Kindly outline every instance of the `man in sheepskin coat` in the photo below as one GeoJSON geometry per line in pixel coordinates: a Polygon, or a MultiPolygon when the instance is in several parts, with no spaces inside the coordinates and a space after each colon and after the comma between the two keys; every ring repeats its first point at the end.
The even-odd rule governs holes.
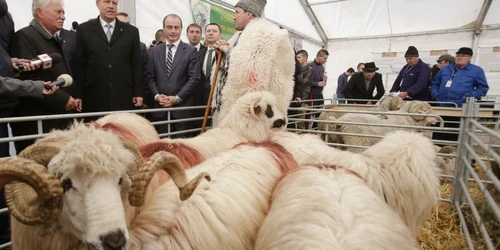
{"type": "Polygon", "coordinates": [[[266,0],[241,0],[235,5],[236,9],[234,17],[236,32],[229,41],[218,41],[214,47],[225,53],[219,72],[217,84],[214,91],[214,96],[212,100],[213,118],[213,125],[216,126],[228,112],[237,99],[246,93],[253,91],[268,91],[278,96],[278,109],[285,115],[293,94],[293,78],[295,65],[293,48],[287,31],[266,20],[263,16],[266,0]]]}

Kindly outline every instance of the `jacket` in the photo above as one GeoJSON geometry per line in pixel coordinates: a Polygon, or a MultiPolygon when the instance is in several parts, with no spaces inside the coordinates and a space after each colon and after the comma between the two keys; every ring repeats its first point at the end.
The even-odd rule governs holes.
{"type": "MultiPolygon", "coordinates": [[[[484,70],[480,67],[470,63],[464,67],[457,70],[455,63],[443,67],[432,81],[432,90],[431,88],[432,97],[441,102],[455,102],[460,108],[466,100],[466,97],[473,97],[477,99],[486,94],[489,88],[485,75],[484,70]],[[447,86],[448,80],[451,80],[451,84],[447,86]]],[[[445,106],[445,104],[441,104],[441,106],[445,106]]]]}
{"type": "Polygon", "coordinates": [[[412,66],[406,65],[402,68],[390,91],[391,92],[408,92],[408,94],[411,98],[413,100],[427,101],[430,99],[429,88],[429,83],[430,69],[420,58],[419,61],[416,65],[412,66]]]}

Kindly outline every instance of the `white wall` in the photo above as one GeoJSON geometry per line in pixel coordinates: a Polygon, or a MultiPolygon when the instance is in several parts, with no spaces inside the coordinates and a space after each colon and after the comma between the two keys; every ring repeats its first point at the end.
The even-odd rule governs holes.
{"type": "MultiPolygon", "coordinates": [[[[386,52],[388,51],[404,53],[411,44],[421,50],[453,49],[463,47],[473,47],[473,32],[460,32],[458,33],[440,34],[400,37],[390,39],[386,38],[328,42],[328,50],[330,54],[326,68],[329,78],[328,83],[323,93],[326,98],[331,98],[336,90],[338,76],[350,67],[355,68],[359,62],[368,62],[373,61],[373,57],[372,52],[386,52]]],[[[500,46],[500,30],[485,30],[481,36],[479,42],[479,46],[493,45],[500,46]]],[[[500,78],[497,73],[486,72],[486,75],[489,82],[490,88],[488,95],[496,94],[500,94],[500,78]]],[[[384,85],[387,93],[390,89],[398,74],[384,74],[384,85]]],[[[428,61],[424,63],[435,64],[435,61],[428,61]]],[[[479,59],[476,64],[481,65],[479,59]]],[[[400,61],[405,62],[402,56],[400,61]]],[[[453,56],[455,51],[450,51],[453,56]]]]}

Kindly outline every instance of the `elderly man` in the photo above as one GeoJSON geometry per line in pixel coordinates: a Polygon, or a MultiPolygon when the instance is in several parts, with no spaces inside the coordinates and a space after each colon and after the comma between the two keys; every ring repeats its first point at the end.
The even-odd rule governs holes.
{"type": "MultiPolygon", "coordinates": [[[[374,61],[366,63],[362,73],[356,73],[351,77],[346,86],[344,90],[344,94],[347,99],[355,99],[378,100],[383,96],[385,92],[381,74],[376,72],[379,68],[375,65],[374,61]],[[377,93],[374,97],[373,94],[376,88],[377,93]]],[[[373,101],[352,101],[353,103],[366,104],[373,104],[373,101]]]]}
{"type": "MultiPolygon", "coordinates": [[[[65,14],[62,0],[34,0],[32,9],[34,18],[28,26],[17,31],[12,39],[11,48],[11,56],[19,58],[36,58],[37,55],[55,53],[59,54],[62,58],[62,62],[52,65],[52,67],[47,69],[40,69],[21,73],[19,77],[22,80],[33,80],[52,81],[57,79],[60,74],[71,74],[69,63],[67,59],[67,55],[63,50],[62,43],[57,34],[62,28],[65,20],[65,14]]],[[[19,104],[16,115],[21,116],[60,114],[70,113],[78,109],[79,100],[72,97],[74,93],[74,85],[66,87],[62,87],[52,95],[47,95],[42,99],[35,99],[22,97],[19,104]]],[[[16,136],[37,134],[37,127],[36,122],[11,123],[12,133],[16,136]]],[[[43,131],[46,133],[55,128],[65,129],[72,120],[68,119],[66,120],[48,120],[43,122],[43,131]]],[[[33,143],[35,140],[27,140],[15,142],[17,152],[19,152],[33,143]]]]}
{"type": "Polygon", "coordinates": [[[143,66],[141,58],[139,32],[137,28],[117,20],[118,0],[97,0],[96,4],[100,14],[97,18],[79,25],[77,29],[75,54],[72,59],[72,68],[74,72],[74,85],[76,85],[76,95],[82,99],[82,111],[89,112],[131,110],[143,106],[143,66]]]}
{"type": "Polygon", "coordinates": [[[409,46],[405,54],[405,58],[407,63],[401,70],[398,75],[390,91],[391,92],[398,92],[400,97],[404,99],[427,101],[430,99],[429,88],[429,83],[430,69],[419,57],[419,53],[417,49],[413,46],[409,46]]]}
{"type": "Polygon", "coordinates": [[[295,67],[294,52],[287,31],[266,20],[263,16],[267,0],[240,0],[235,6],[234,23],[237,31],[229,41],[218,41],[214,47],[225,53],[214,95],[213,104],[213,125],[216,126],[228,112],[237,99],[246,93],[259,90],[266,90],[278,96],[278,109],[286,115],[289,104],[292,99],[294,83],[293,79],[295,67]]]}
{"type": "MultiPolygon", "coordinates": [[[[486,94],[489,88],[483,69],[476,65],[470,63],[473,53],[472,49],[463,47],[456,52],[456,59],[455,63],[450,64],[442,68],[432,82],[432,95],[437,101],[448,102],[455,102],[460,108],[465,101],[466,97],[473,97],[478,99],[486,94]]],[[[445,107],[445,104],[440,105],[445,107]]]]}

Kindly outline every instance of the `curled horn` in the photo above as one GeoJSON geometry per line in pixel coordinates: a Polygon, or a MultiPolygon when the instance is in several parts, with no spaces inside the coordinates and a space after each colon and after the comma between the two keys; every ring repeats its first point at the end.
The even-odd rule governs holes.
{"type": "Polygon", "coordinates": [[[210,181],[210,177],[207,172],[203,172],[188,182],[183,165],[181,163],[177,157],[169,152],[162,151],[154,153],[146,163],[137,173],[132,176],[132,187],[129,196],[129,202],[132,206],[139,207],[143,205],[145,201],[145,193],[150,182],[156,172],[161,169],[165,170],[170,176],[175,184],[179,188],[180,194],[180,199],[185,200],[189,198],[201,181],[204,178],[210,181]]]}
{"type": "Polygon", "coordinates": [[[12,215],[20,222],[27,225],[33,225],[42,224],[48,221],[55,219],[61,214],[63,207],[62,197],[63,195],[63,190],[58,179],[48,171],[46,167],[52,158],[60,152],[61,139],[51,139],[38,142],[22,151],[18,157],[0,161],[0,187],[5,186],[5,197],[7,205],[12,215]],[[30,195],[36,193],[36,196],[30,195]]]}
{"type": "Polygon", "coordinates": [[[402,98],[398,96],[394,96],[394,98],[393,96],[390,102],[390,107],[389,107],[391,111],[399,110],[399,109],[404,102],[402,98]]]}
{"type": "Polygon", "coordinates": [[[121,142],[123,146],[133,154],[135,158],[135,166],[132,167],[131,171],[131,175],[132,175],[139,169],[144,165],[144,162],[141,154],[136,144],[126,137],[121,135],[118,135],[121,142]]]}

